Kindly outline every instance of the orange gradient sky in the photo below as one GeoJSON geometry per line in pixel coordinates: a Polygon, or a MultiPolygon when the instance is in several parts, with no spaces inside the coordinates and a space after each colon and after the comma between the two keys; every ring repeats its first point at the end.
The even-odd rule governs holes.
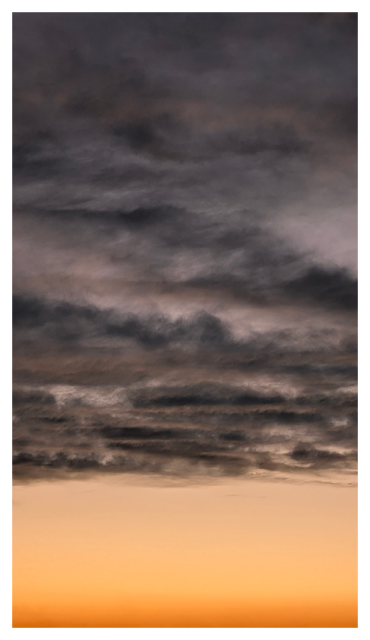
{"type": "Polygon", "coordinates": [[[13,528],[13,627],[357,627],[357,488],[321,483],[296,483],[247,480],[228,481],[207,485],[161,486],[133,478],[105,478],[59,482],[41,482],[14,487],[13,528]]]}

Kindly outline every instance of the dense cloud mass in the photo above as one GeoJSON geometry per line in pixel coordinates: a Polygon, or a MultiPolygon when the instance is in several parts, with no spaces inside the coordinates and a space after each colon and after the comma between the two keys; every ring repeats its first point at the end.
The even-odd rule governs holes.
{"type": "Polygon", "coordinates": [[[102,472],[156,474],[160,477],[202,478],[243,475],[352,481],[356,478],[357,434],[357,14],[314,13],[172,14],[14,13],[14,192],[13,342],[14,346],[14,475],[18,481],[102,472]]]}

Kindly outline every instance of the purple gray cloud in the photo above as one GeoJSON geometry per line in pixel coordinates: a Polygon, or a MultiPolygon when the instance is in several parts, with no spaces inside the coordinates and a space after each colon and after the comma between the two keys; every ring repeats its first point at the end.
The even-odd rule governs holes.
{"type": "Polygon", "coordinates": [[[187,476],[250,474],[295,475],[356,474],[357,287],[357,14],[294,13],[286,14],[14,14],[14,268],[13,272],[14,370],[14,474],[19,479],[115,471],[187,476]]]}

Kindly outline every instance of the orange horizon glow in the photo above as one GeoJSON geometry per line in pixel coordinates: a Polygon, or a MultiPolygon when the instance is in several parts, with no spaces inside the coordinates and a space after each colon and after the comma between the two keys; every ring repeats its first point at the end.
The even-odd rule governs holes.
{"type": "Polygon", "coordinates": [[[211,485],[153,486],[120,477],[47,483],[43,482],[14,486],[13,531],[13,627],[353,627],[357,627],[357,490],[353,487],[339,487],[328,484],[278,482],[247,480],[225,480],[211,485]]]}

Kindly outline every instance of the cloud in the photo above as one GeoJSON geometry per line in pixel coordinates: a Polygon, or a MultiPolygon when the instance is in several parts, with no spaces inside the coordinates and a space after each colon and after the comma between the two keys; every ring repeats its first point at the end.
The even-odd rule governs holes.
{"type": "Polygon", "coordinates": [[[343,270],[336,270],[330,271],[317,266],[309,268],[302,276],[285,284],[285,290],[289,296],[305,299],[310,299],[314,301],[330,307],[339,308],[352,311],[356,311],[358,306],[357,285],[357,281],[343,270]]]}
{"type": "Polygon", "coordinates": [[[347,466],[350,462],[354,463],[357,459],[357,455],[355,451],[350,451],[346,454],[323,449],[319,449],[313,446],[298,444],[291,453],[291,458],[295,461],[304,465],[308,465],[312,468],[318,469],[329,468],[334,468],[337,466],[347,466]]]}
{"type": "MultiPolygon", "coordinates": [[[[277,304],[278,302],[298,305],[314,303],[327,308],[342,309],[348,311],[357,311],[358,300],[357,295],[357,280],[343,270],[332,271],[316,266],[308,267],[300,276],[280,280],[275,276],[276,280],[271,279],[265,288],[256,286],[252,280],[253,268],[258,268],[258,263],[251,268],[252,273],[244,277],[224,274],[219,277],[215,275],[210,277],[199,277],[186,282],[182,286],[212,291],[221,295],[259,305],[277,304]]],[[[266,271],[274,266],[269,262],[269,257],[267,254],[261,262],[266,271]]],[[[284,256],[281,256],[281,267],[285,264],[284,256]]]]}
{"type": "Polygon", "coordinates": [[[139,439],[150,440],[155,439],[166,440],[181,437],[181,432],[169,429],[158,429],[146,427],[111,427],[107,426],[100,429],[100,434],[104,437],[110,439],[139,439]]]}
{"type": "MultiPolygon", "coordinates": [[[[354,406],[348,414],[343,413],[343,405],[336,404],[334,393],[327,404],[317,405],[313,399],[314,410],[301,406],[300,399],[288,394],[256,393],[247,388],[211,383],[190,386],[154,387],[149,384],[115,389],[100,387],[94,404],[83,402],[60,402],[60,387],[49,386],[47,391],[36,385],[29,401],[15,404],[14,445],[15,478],[26,480],[47,472],[49,476],[60,473],[156,473],[187,478],[197,475],[222,475],[229,476],[252,473],[258,470],[270,473],[285,472],[293,478],[308,470],[323,473],[339,470],[346,474],[355,472],[357,437],[354,406]],[[122,404],[118,399],[124,395],[129,401],[122,404]],[[54,402],[45,402],[44,396],[53,398],[54,402]]],[[[64,388],[65,397],[85,398],[88,389],[64,388]]],[[[18,393],[22,394],[25,388],[20,387],[18,393]]]]}
{"type": "Polygon", "coordinates": [[[230,388],[225,385],[208,384],[178,388],[174,387],[165,389],[161,388],[152,390],[141,391],[130,395],[130,399],[134,406],[141,407],[178,407],[185,406],[224,405],[222,404],[235,405],[278,404],[285,401],[281,395],[263,395],[247,389],[230,388]]]}
{"type": "Polygon", "coordinates": [[[60,108],[79,116],[102,117],[116,112],[122,96],[127,95],[132,99],[147,99],[146,109],[153,107],[160,98],[195,93],[204,96],[218,94],[224,104],[251,95],[261,102],[284,97],[318,104],[356,92],[353,77],[356,71],[355,60],[356,53],[352,14],[348,14],[341,19],[326,21],[300,14],[280,15],[242,14],[226,16],[178,15],[141,15],[96,17],[97,16],[16,16],[15,21],[14,40],[17,87],[32,83],[41,91],[45,100],[53,96],[53,90],[61,92],[60,108]],[[57,86],[47,87],[40,82],[46,77],[59,80],[57,86]],[[213,79],[221,76],[222,87],[228,90],[223,96],[213,79]]]}
{"type": "Polygon", "coordinates": [[[132,339],[142,346],[149,348],[160,348],[172,343],[193,343],[201,345],[213,345],[221,347],[231,341],[228,330],[218,318],[205,312],[199,314],[189,319],[181,319],[172,321],[160,315],[143,318],[133,314],[129,314],[119,317],[115,310],[104,310],[89,306],[82,306],[60,301],[54,303],[44,300],[25,296],[15,295],[13,299],[13,324],[15,329],[24,330],[38,328],[42,329],[46,336],[58,341],[72,341],[91,336],[101,335],[110,338],[132,339]]]}
{"type": "Polygon", "coordinates": [[[14,299],[14,474],[19,480],[112,472],[152,473],[183,478],[241,474],[286,474],[291,477],[355,474],[357,390],[357,307],[356,246],[357,14],[133,14],[15,14],[14,19],[14,299]]]}
{"type": "Polygon", "coordinates": [[[174,207],[163,205],[159,207],[141,207],[131,210],[100,211],[74,208],[70,209],[58,209],[45,211],[40,215],[46,215],[50,218],[65,222],[78,220],[86,223],[89,225],[100,225],[105,224],[106,226],[127,227],[136,231],[151,229],[154,225],[171,223],[182,211],[174,207]]]}
{"type": "Polygon", "coordinates": [[[13,406],[24,404],[28,404],[32,403],[39,404],[46,404],[46,405],[55,403],[55,399],[53,395],[39,390],[33,390],[15,389],[13,392],[13,406]]]}

